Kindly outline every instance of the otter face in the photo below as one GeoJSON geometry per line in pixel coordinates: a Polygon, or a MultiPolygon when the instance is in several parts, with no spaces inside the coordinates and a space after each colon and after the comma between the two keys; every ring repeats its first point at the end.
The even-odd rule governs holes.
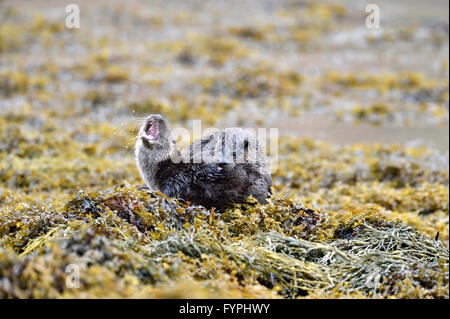
{"type": "Polygon", "coordinates": [[[161,115],[157,114],[152,114],[147,117],[145,121],[140,130],[138,138],[141,139],[144,146],[149,149],[152,149],[156,146],[163,147],[171,144],[170,135],[170,131],[167,124],[165,120],[161,115]]]}
{"type": "Polygon", "coordinates": [[[175,143],[171,137],[171,132],[165,119],[160,114],[152,114],[147,117],[141,127],[138,135],[135,147],[135,154],[138,168],[142,177],[149,188],[154,189],[158,189],[155,180],[155,174],[161,161],[174,158],[179,154],[175,143]]]}

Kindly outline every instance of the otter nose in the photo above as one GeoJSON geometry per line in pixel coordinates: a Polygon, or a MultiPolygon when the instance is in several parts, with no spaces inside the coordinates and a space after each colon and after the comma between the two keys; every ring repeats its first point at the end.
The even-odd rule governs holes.
{"type": "Polygon", "coordinates": [[[152,114],[152,118],[159,121],[162,120],[163,120],[163,116],[162,116],[159,114],[152,114]]]}

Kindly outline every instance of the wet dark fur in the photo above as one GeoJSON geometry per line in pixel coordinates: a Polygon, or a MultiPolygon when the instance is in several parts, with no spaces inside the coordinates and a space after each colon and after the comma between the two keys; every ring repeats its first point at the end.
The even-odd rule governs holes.
{"type": "Polygon", "coordinates": [[[169,137],[169,131],[164,120],[161,116],[161,135],[157,142],[153,145],[145,143],[137,143],[136,151],[137,161],[141,174],[149,188],[159,191],[170,197],[178,198],[196,205],[200,205],[208,208],[215,207],[219,208],[234,203],[247,203],[249,194],[262,204],[266,204],[267,197],[271,195],[271,179],[269,170],[265,167],[265,156],[258,143],[256,137],[238,129],[229,131],[231,139],[242,139],[243,149],[233,146],[233,150],[222,151],[226,153],[232,151],[232,158],[236,160],[236,152],[244,152],[247,156],[249,143],[254,143],[259,151],[256,155],[257,160],[251,163],[247,162],[241,163],[218,163],[210,162],[208,157],[207,162],[196,163],[191,160],[194,153],[193,146],[199,143],[202,151],[208,150],[205,154],[209,154],[209,149],[218,143],[224,143],[224,131],[214,133],[210,136],[194,142],[186,151],[183,156],[191,159],[188,163],[175,163],[169,157],[169,153],[181,155],[176,149],[174,142],[169,137]]]}
{"type": "Polygon", "coordinates": [[[251,164],[237,164],[232,168],[227,167],[227,164],[220,164],[223,169],[219,171],[216,164],[212,163],[183,163],[175,164],[169,159],[159,163],[156,175],[156,182],[163,193],[171,197],[180,198],[197,205],[201,205],[207,208],[216,207],[221,207],[231,203],[246,203],[249,195],[255,197],[260,203],[265,204],[267,198],[271,192],[271,182],[270,177],[259,174],[251,164]],[[255,192],[250,189],[256,179],[262,179],[264,189],[260,189],[260,192],[255,192]]]}

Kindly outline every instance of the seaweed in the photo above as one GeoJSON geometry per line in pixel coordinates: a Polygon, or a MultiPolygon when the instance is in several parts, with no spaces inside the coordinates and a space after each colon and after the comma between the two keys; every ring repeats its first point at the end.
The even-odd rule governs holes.
{"type": "MultiPolygon", "coordinates": [[[[210,211],[178,202],[159,193],[129,187],[77,195],[60,207],[66,220],[54,220],[52,226],[40,225],[41,234],[29,239],[25,246],[5,241],[2,255],[6,258],[0,286],[3,296],[14,297],[35,297],[80,296],[64,283],[69,275],[65,271],[68,264],[75,264],[84,270],[81,276],[81,291],[87,296],[96,296],[91,290],[96,280],[93,276],[105,276],[101,279],[117,282],[116,290],[130,275],[135,283],[128,288],[149,287],[188,277],[197,280],[218,280],[225,274],[235,279],[243,289],[248,285],[260,285],[284,298],[304,297],[313,292],[322,291],[323,295],[341,293],[346,294],[357,293],[370,297],[404,296],[415,297],[412,290],[432,298],[448,297],[448,249],[439,241],[427,237],[400,221],[394,221],[372,210],[355,214],[349,218],[305,208],[300,204],[275,195],[267,205],[240,205],[213,216],[210,211]],[[44,272],[44,276],[30,277],[36,271],[44,272]],[[41,263],[47,266],[39,270],[33,268],[41,263]],[[8,247],[17,249],[21,256],[11,251],[8,247]],[[94,275],[97,268],[102,269],[99,275],[94,275]]],[[[8,228],[3,231],[10,236],[23,230],[8,228]]]]}

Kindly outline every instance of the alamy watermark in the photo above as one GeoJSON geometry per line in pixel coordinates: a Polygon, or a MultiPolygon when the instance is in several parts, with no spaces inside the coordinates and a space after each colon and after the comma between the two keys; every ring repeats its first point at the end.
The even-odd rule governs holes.
{"type": "Polygon", "coordinates": [[[365,23],[366,27],[369,29],[379,29],[380,27],[380,9],[378,5],[376,4],[368,4],[365,9],[365,13],[369,13],[366,18],[365,23]]]}
{"type": "Polygon", "coordinates": [[[78,5],[74,4],[70,4],[66,6],[65,11],[68,14],[65,21],[65,26],[70,29],[74,28],[79,29],[80,27],[80,9],[78,5]]]}
{"type": "MultiPolygon", "coordinates": [[[[199,138],[188,147],[180,153],[178,152],[171,152],[170,157],[171,161],[175,163],[195,163],[234,164],[255,164],[263,169],[268,168],[271,172],[275,172],[278,167],[278,128],[233,128],[220,129],[213,127],[209,127],[202,131],[202,120],[193,120],[192,132],[185,127],[178,127],[170,129],[170,140],[177,141],[184,145],[188,145],[193,139],[192,137],[199,138]]],[[[153,121],[148,121],[140,131],[138,138],[142,138],[147,141],[154,141],[159,139],[159,124],[153,121]]]]}
{"type": "Polygon", "coordinates": [[[80,288],[80,266],[76,264],[68,264],[65,269],[66,274],[68,274],[65,281],[66,287],[71,289],[76,288],[80,288]]]}

